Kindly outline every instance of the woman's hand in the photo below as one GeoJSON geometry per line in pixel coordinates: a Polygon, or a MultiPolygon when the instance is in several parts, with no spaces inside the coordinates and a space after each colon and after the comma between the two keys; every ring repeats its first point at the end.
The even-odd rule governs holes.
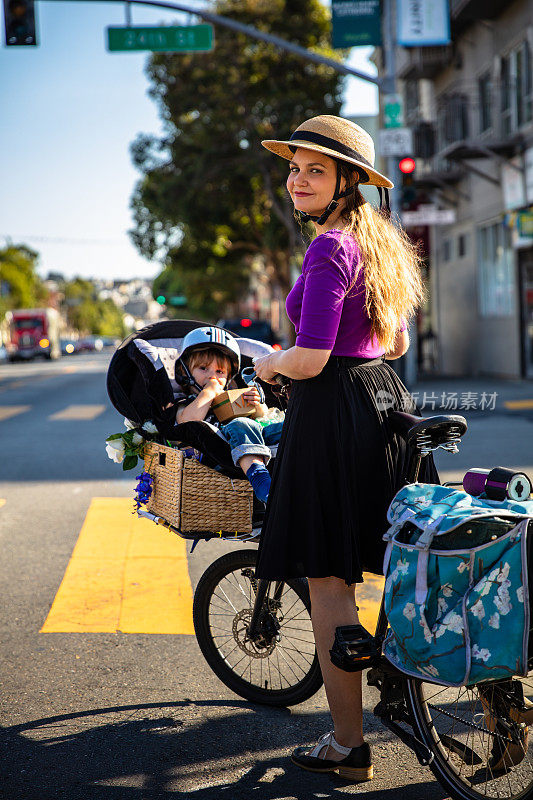
{"type": "Polygon", "coordinates": [[[274,378],[279,373],[275,366],[275,361],[278,354],[279,353],[275,352],[265,356],[257,357],[254,361],[254,367],[257,377],[268,383],[275,384],[276,382],[274,378]]]}

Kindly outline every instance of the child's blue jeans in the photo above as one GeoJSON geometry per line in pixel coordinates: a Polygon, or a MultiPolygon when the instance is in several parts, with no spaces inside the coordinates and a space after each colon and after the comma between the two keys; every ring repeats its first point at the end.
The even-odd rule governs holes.
{"type": "Polygon", "coordinates": [[[234,464],[238,465],[239,459],[246,455],[254,455],[263,456],[266,465],[271,457],[271,452],[268,446],[279,443],[283,422],[272,422],[267,425],[262,425],[255,420],[244,417],[239,417],[220,427],[221,432],[229,443],[231,447],[231,454],[234,464]]]}

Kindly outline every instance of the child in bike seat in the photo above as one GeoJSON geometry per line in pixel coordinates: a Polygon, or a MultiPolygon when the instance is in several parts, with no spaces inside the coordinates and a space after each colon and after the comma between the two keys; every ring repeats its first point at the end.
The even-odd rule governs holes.
{"type": "Polygon", "coordinates": [[[216,426],[230,445],[233,463],[243,470],[259,500],[266,503],[270,489],[271,477],[266,467],[271,457],[269,446],[280,442],[282,422],[265,422],[261,424],[255,420],[266,416],[268,407],[262,402],[257,388],[253,385],[244,393],[244,398],[256,408],[253,417],[240,417],[226,423],[220,423],[211,408],[214,400],[226,390],[227,386],[240,370],[240,353],[237,340],[223,329],[207,326],[192,330],[184,337],[182,351],[177,364],[177,379],[183,389],[175,398],[177,423],[204,420],[216,426]],[[183,376],[179,381],[178,372],[183,376]]]}

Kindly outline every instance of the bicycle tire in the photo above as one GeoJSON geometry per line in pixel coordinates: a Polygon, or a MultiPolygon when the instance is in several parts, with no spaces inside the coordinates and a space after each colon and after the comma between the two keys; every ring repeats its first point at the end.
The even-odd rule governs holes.
{"type": "MultiPolygon", "coordinates": [[[[434,756],[430,768],[439,782],[455,800],[531,800],[533,796],[533,746],[528,750],[529,733],[527,727],[521,729],[511,749],[509,734],[497,715],[491,709],[497,707],[497,696],[502,694],[501,682],[491,682],[469,687],[445,687],[415,679],[407,679],[406,701],[412,716],[415,734],[429,747],[434,756]]],[[[531,698],[533,694],[533,673],[520,680],[526,697],[531,698]]],[[[512,723],[512,710],[507,718],[512,723]]]]}
{"type": "Polygon", "coordinates": [[[196,588],[193,605],[193,621],[198,644],[208,664],[220,680],[238,695],[253,702],[274,706],[290,706],[303,702],[316,693],[323,683],[310,622],[310,603],[307,582],[303,579],[291,579],[284,582],[279,612],[276,617],[280,626],[280,638],[262,651],[246,640],[246,626],[251,617],[254,595],[252,579],[257,557],[257,550],[239,550],[224,555],[211,564],[203,574],[196,588]]]}

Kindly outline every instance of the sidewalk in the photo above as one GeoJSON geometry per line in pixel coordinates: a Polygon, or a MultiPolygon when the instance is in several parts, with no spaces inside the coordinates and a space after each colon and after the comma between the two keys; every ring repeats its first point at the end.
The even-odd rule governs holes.
{"type": "Polygon", "coordinates": [[[451,413],[455,410],[459,413],[478,411],[508,411],[533,410],[533,380],[499,379],[488,377],[429,377],[420,380],[410,388],[420,408],[425,413],[430,412],[451,413]]]}
{"type": "Polygon", "coordinates": [[[496,379],[488,377],[445,378],[435,377],[421,380],[409,388],[424,417],[440,414],[456,413],[466,417],[468,428],[456,455],[439,450],[434,456],[442,480],[460,480],[467,469],[474,467],[491,468],[495,466],[503,466],[525,472],[533,480],[533,381],[496,379]]]}

